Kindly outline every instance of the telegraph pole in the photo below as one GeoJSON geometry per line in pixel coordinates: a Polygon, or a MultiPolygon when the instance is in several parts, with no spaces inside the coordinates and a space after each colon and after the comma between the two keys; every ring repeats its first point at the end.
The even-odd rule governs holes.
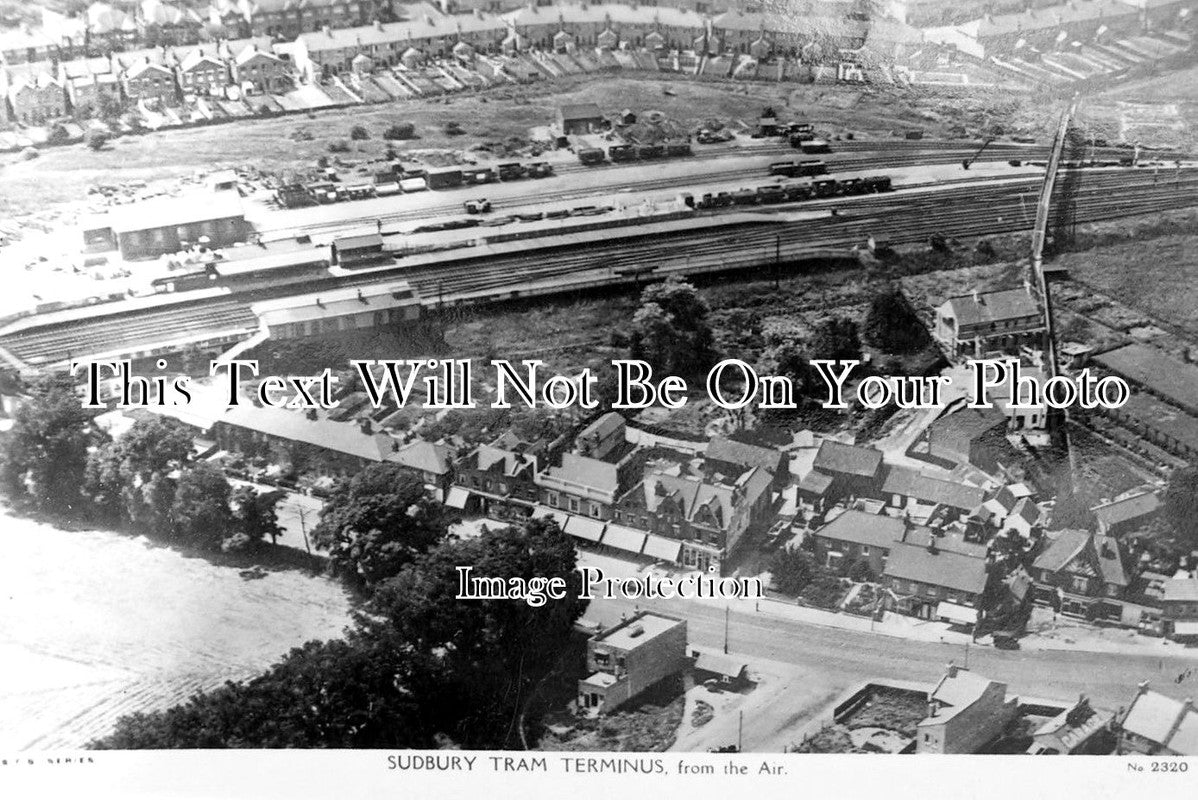
{"type": "Polygon", "coordinates": [[[723,650],[724,654],[728,654],[729,650],[729,620],[730,610],[729,606],[726,606],[725,611],[725,628],[724,645],[723,650]]]}

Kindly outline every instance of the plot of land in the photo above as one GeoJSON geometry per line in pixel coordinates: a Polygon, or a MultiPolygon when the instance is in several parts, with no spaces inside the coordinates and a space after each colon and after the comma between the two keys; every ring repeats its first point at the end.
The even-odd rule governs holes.
{"type": "Polygon", "coordinates": [[[347,596],[336,582],[300,571],[256,572],[257,578],[133,538],[101,531],[64,531],[33,521],[6,516],[0,532],[5,556],[0,562],[0,657],[6,677],[0,695],[0,751],[81,747],[94,738],[107,734],[119,716],[185,702],[192,693],[256,675],[291,649],[309,640],[336,638],[349,623],[347,596]]]}

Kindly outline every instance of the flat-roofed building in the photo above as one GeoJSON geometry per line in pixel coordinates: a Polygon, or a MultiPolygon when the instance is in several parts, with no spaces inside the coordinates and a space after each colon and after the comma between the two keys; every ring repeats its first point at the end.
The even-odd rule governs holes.
{"type": "Polygon", "coordinates": [[[687,662],[687,622],[683,620],[648,611],[642,611],[615,626],[592,637],[587,644],[587,678],[578,681],[578,705],[585,713],[598,714],[614,710],[656,683],[683,670],[687,662]]]}
{"type": "Polygon", "coordinates": [[[253,304],[251,308],[271,337],[277,339],[291,339],[408,324],[420,318],[421,305],[417,293],[406,281],[397,284],[338,289],[283,298],[253,304]]]}

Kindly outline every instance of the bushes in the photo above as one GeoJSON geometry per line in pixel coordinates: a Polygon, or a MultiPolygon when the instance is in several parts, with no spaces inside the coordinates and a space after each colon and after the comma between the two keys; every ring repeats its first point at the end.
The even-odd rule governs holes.
{"type": "Polygon", "coordinates": [[[358,141],[368,140],[370,138],[369,133],[365,127],[361,125],[355,125],[351,128],[350,135],[351,140],[358,141]]]}
{"type": "Polygon", "coordinates": [[[350,146],[348,142],[344,140],[333,140],[327,146],[327,150],[331,153],[346,153],[350,151],[350,146]]]}
{"type": "Polygon", "coordinates": [[[857,582],[870,582],[874,580],[875,576],[867,560],[863,559],[859,559],[852,562],[846,573],[850,580],[857,582]]]}
{"type": "Polygon", "coordinates": [[[796,595],[804,589],[811,580],[815,570],[815,562],[813,557],[808,553],[793,548],[783,548],[776,552],[771,562],[770,569],[774,583],[778,590],[785,594],[796,595]]]}
{"type": "Polygon", "coordinates": [[[461,125],[455,121],[449,121],[444,125],[443,132],[448,136],[457,136],[464,135],[465,132],[461,125]]]}
{"type": "Polygon", "coordinates": [[[830,574],[822,574],[811,580],[801,595],[812,605],[820,608],[835,609],[844,595],[844,589],[841,582],[841,578],[830,574]]]}
{"type": "Polygon", "coordinates": [[[388,127],[382,137],[387,140],[408,140],[416,138],[415,129],[413,124],[408,122],[394,124],[388,127]]]}

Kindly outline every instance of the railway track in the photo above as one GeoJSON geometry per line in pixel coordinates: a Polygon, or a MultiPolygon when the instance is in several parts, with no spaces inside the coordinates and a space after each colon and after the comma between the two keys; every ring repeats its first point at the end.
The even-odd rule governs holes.
{"type": "MultiPolygon", "coordinates": [[[[583,249],[557,248],[489,259],[467,259],[450,264],[396,268],[312,283],[305,292],[325,285],[354,286],[393,280],[409,280],[426,299],[440,298],[449,303],[484,297],[495,299],[558,291],[585,285],[613,284],[633,280],[618,271],[652,265],[658,274],[698,274],[795,262],[818,252],[843,251],[872,235],[879,241],[901,244],[923,242],[935,233],[964,238],[1030,230],[1039,180],[1001,182],[991,187],[961,186],[938,192],[880,195],[801,204],[804,211],[839,205],[842,215],[771,225],[754,225],[647,238],[625,239],[583,249]]],[[[0,345],[29,364],[51,364],[89,354],[150,345],[154,342],[198,332],[256,327],[248,304],[259,297],[228,297],[155,311],[98,318],[28,330],[0,339],[0,345]]],[[[1193,205],[1198,193],[1198,169],[1186,169],[1165,180],[1144,171],[1083,174],[1068,199],[1059,194],[1055,203],[1069,202],[1073,208],[1072,220],[1081,223],[1154,213],[1193,205]]]]}
{"type": "MultiPolygon", "coordinates": [[[[976,154],[981,143],[940,142],[932,144],[899,140],[895,143],[857,142],[836,142],[837,152],[823,155],[805,155],[788,146],[728,154],[742,157],[769,156],[791,159],[824,159],[833,175],[837,172],[897,169],[928,165],[953,165],[976,154]]],[[[303,225],[303,231],[311,235],[328,235],[377,225],[386,233],[398,233],[402,224],[447,216],[464,215],[460,200],[469,196],[467,187],[451,190],[459,200],[425,208],[303,225]]],[[[764,164],[759,167],[742,167],[714,169],[702,173],[664,178],[655,178],[626,182],[610,188],[612,195],[622,191],[645,192],[684,188],[697,182],[711,184],[743,180],[747,189],[773,181],[764,164]]],[[[975,159],[978,164],[1012,160],[1017,156],[1023,161],[1047,159],[1049,151],[1047,146],[993,143],[975,159]]],[[[537,192],[536,203],[543,204],[595,198],[597,186],[537,192]]],[[[576,165],[558,169],[562,175],[586,172],[600,177],[609,169],[630,164],[608,165],[595,167],[576,165]]],[[[528,205],[523,195],[518,199],[491,199],[494,210],[512,209],[528,205]]],[[[1094,150],[1094,158],[1112,160],[1127,156],[1127,151],[1111,148],[1094,150]]],[[[259,231],[266,238],[295,231],[295,226],[277,225],[259,231]]],[[[474,196],[488,194],[484,185],[472,188],[474,196]]],[[[346,204],[347,214],[353,205],[346,204]]],[[[672,162],[658,161],[658,165],[672,162]]]]}

